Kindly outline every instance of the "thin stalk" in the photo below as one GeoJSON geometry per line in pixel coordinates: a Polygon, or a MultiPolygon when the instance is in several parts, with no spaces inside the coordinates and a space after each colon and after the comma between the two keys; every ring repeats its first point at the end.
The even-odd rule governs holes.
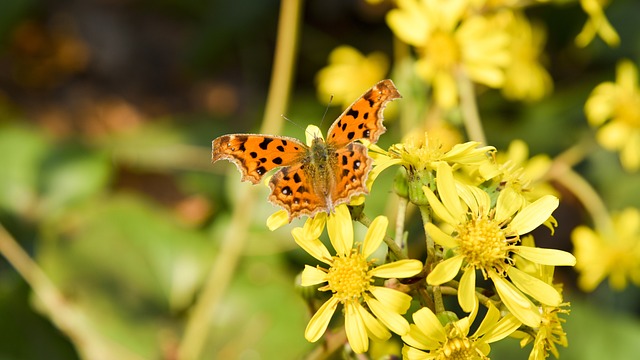
{"type": "Polygon", "coordinates": [[[470,140],[476,141],[486,145],[486,140],[478,110],[473,84],[467,75],[462,71],[457,71],[457,79],[459,90],[461,104],[461,108],[467,133],[470,140]]]}
{"type": "MultiPolygon", "coordinates": [[[[209,334],[211,322],[216,316],[220,302],[228,287],[243,252],[248,233],[248,224],[252,218],[251,213],[255,199],[255,187],[250,187],[234,210],[231,221],[227,229],[218,257],[214,260],[206,283],[188,320],[183,338],[179,348],[179,360],[196,360],[202,358],[202,352],[209,334]]],[[[270,87],[261,129],[262,133],[279,133],[282,127],[283,120],[281,116],[287,107],[293,75],[297,41],[299,33],[298,28],[301,9],[301,0],[283,0],[281,4],[276,47],[270,87]]]]}

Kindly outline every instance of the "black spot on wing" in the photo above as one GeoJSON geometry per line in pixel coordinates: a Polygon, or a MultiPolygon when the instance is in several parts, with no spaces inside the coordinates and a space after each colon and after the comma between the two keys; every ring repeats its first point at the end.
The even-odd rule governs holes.
{"type": "Polygon", "coordinates": [[[267,150],[268,146],[273,140],[274,139],[266,138],[259,144],[260,149],[267,150]]]}
{"type": "Polygon", "coordinates": [[[277,157],[273,159],[272,158],[272,162],[277,165],[281,165],[283,162],[282,158],[281,157],[277,157]]]}
{"type": "Polygon", "coordinates": [[[276,148],[277,150],[281,152],[285,152],[285,148],[281,145],[278,145],[276,148]]]}
{"type": "Polygon", "coordinates": [[[352,140],[355,136],[355,132],[350,132],[347,134],[347,138],[350,140],[352,140]]]}
{"type": "Polygon", "coordinates": [[[288,186],[284,186],[286,187],[282,188],[281,193],[286,196],[288,196],[292,194],[291,188],[288,186]]]}
{"type": "Polygon", "coordinates": [[[250,152],[249,155],[253,158],[255,159],[258,155],[256,152],[250,152]]]}
{"type": "Polygon", "coordinates": [[[263,166],[259,166],[261,167],[256,168],[256,173],[257,171],[258,175],[264,175],[262,174],[266,173],[266,168],[263,166]]]}
{"type": "Polygon", "coordinates": [[[293,179],[295,183],[297,183],[301,182],[301,179],[298,173],[296,173],[293,175],[293,179]]]}
{"type": "Polygon", "coordinates": [[[349,109],[349,110],[346,114],[347,116],[351,116],[355,119],[357,119],[359,116],[359,111],[355,110],[352,108],[353,109],[349,109]]]}

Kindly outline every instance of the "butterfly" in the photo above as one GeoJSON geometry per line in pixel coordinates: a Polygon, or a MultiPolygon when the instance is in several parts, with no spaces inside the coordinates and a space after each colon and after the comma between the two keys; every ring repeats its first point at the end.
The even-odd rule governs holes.
{"type": "Polygon", "coordinates": [[[377,142],[380,135],[386,131],[383,122],[383,111],[388,102],[401,97],[393,82],[388,79],[379,82],[367,91],[339,116],[329,129],[326,141],[319,137],[314,138],[309,147],[297,139],[289,137],[257,134],[233,134],[220,136],[212,141],[212,163],[222,159],[233,162],[242,174],[241,181],[249,181],[256,185],[271,169],[278,168],[269,181],[271,192],[268,199],[272,203],[285,209],[289,215],[289,220],[305,215],[311,217],[320,212],[331,213],[337,205],[349,202],[355,196],[368,193],[366,182],[372,163],[367,147],[358,141],[365,139],[372,143],[377,142]]]}

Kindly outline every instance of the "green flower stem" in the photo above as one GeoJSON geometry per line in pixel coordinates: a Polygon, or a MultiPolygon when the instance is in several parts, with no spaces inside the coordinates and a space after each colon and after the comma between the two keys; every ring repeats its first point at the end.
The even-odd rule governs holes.
{"type": "Polygon", "coordinates": [[[418,206],[421,216],[423,224],[423,229],[425,229],[425,233],[427,254],[426,265],[430,267],[429,271],[435,266],[436,258],[436,254],[435,243],[429,235],[426,230],[426,226],[430,221],[430,212],[428,206],[418,206]]]}
{"type": "Polygon", "coordinates": [[[83,314],[81,310],[73,306],[72,302],[67,301],[63,295],[47,275],[16,241],[10,233],[0,224],[0,252],[29,285],[39,299],[42,310],[55,326],[70,338],[82,358],[89,359],[111,359],[138,360],[143,358],[120,345],[113,343],[101,335],[87,320],[86,314],[83,314]]]}
{"type": "Polygon", "coordinates": [[[404,228],[404,224],[405,220],[408,201],[405,197],[398,197],[399,200],[396,214],[395,239],[395,243],[402,249],[404,254],[407,255],[406,238],[404,228]]]}
{"type": "MultiPolygon", "coordinates": [[[[239,203],[243,206],[236,206],[219,254],[212,266],[206,283],[187,322],[185,332],[179,348],[179,360],[196,360],[202,358],[202,349],[209,336],[211,320],[215,318],[218,306],[232,278],[243,250],[248,233],[248,223],[252,218],[250,212],[253,207],[255,188],[251,186],[239,203]]],[[[293,75],[301,7],[301,0],[282,0],[280,11],[280,19],[278,27],[278,38],[275,51],[274,64],[268,97],[261,129],[261,133],[279,133],[284,119],[281,116],[285,111],[288,102],[293,75]]]]}
{"type": "Polygon", "coordinates": [[[461,108],[463,115],[463,119],[468,136],[470,140],[476,141],[486,145],[486,139],[478,111],[473,84],[467,75],[462,71],[457,71],[457,80],[459,89],[461,108]]]}
{"type": "Polygon", "coordinates": [[[434,286],[432,287],[434,302],[435,310],[435,314],[439,314],[444,312],[447,309],[445,309],[441,290],[440,286],[434,286]]]}
{"type": "MultiPolygon", "coordinates": [[[[386,235],[385,235],[383,239],[385,243],[394,256],[397,260],[401,260],[408,259],[408,256],[404,252],[392,238],[386,235]]],[[[359,216],[355,219],[367,227],[369,227],[372,221],[362,211],[359,216]]]]}

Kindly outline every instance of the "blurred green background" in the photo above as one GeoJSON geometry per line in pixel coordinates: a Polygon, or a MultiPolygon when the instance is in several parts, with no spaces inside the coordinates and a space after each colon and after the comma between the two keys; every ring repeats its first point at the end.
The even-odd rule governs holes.
{"type": "MultiPolygon", "coordinates": [[[[225,235],[232,203],[251,185],[241,182],[233,164],[210,164],[210,140],[225,133],[258,132],[271,74],[279,5],[278,1],[166,0],[1,0],[0,5],[0,222],[38,263],[64,296],[58,317],[71,307],[94,339],[125,359],[175,359],[187,317],[222,243],[234,240],[225,235]]],[[[536,104],[506,102],[495,90],[482,94],[478,101],[490,144],[503,149],[514,138],[525,139],[534,153],[558,154],[591,131],[586,128],[582,105],[595,85],[614,78],[615,63],[622,57],[640,60],[639,1],[615,0],[606,13],[622,38],[621,46],[611,49],[599,40],[582,50],[572,44],[587,17],[576,1],[530,8],[527,14],[545,23],[548,29],[547,64],[556,84],[554,95],[536,104]]],[[[310,314],[293,284],[308,257],[294,246],[289,227],[270,233],[263,224],[274,208],[266,202],[266,190],[261,188],[244,253],[211,327],[203,358],[300,359],[314,348],[302,336],[310,314]]],[[[300,126],[320,123],[325,107],[316,97],[314,76],[326,63],[330,50],[345,43],[365,53],[376,51],[392,52],[393,38],[383,19],[389,4],[370,6],[363,1],[315,0],[304,3],[291,104],[285,115],[300,126]]],[[[594,293],[584,294],[575,287],[576,275],[572,269],[559,269],[566,299],[573,304],[566,326],[570,347],[560,350],[562,359],[630,359],[640,353],[640,291],[635,286],[615,293],[604,283],[594,293]]],[[[59,330],[25,281],[4,258],[0,256],[0,359],[78,359],[79,338],[59,330]]],[[[640,205],[640,176],[623,173],[615,154],[597,150],[578,169],[595,185],[611,209],[640,205]]],[[[554,238],[541,246],[571,250],[570,230],[586,219],[575,199],[566,196],[556,216],[561,224],[554,238]]],[[[496,359],[526,359],[530,350],[519,350],[515,339],[496,343],[491,355],[496,359]]],[[[382,146],[399,141],[402,136],[390,121],[382,146]]],[[[303,130],[289,123],[283,133],[302,138],[303,130]]],[[[367,206],[373,215],[384,211],[383,200],[367,206]]],[[[342,110],[331,106],[326,119],[334,119],[342,110]]],[[[383,176],[381,189],[392,180],[383,176]]]]}

